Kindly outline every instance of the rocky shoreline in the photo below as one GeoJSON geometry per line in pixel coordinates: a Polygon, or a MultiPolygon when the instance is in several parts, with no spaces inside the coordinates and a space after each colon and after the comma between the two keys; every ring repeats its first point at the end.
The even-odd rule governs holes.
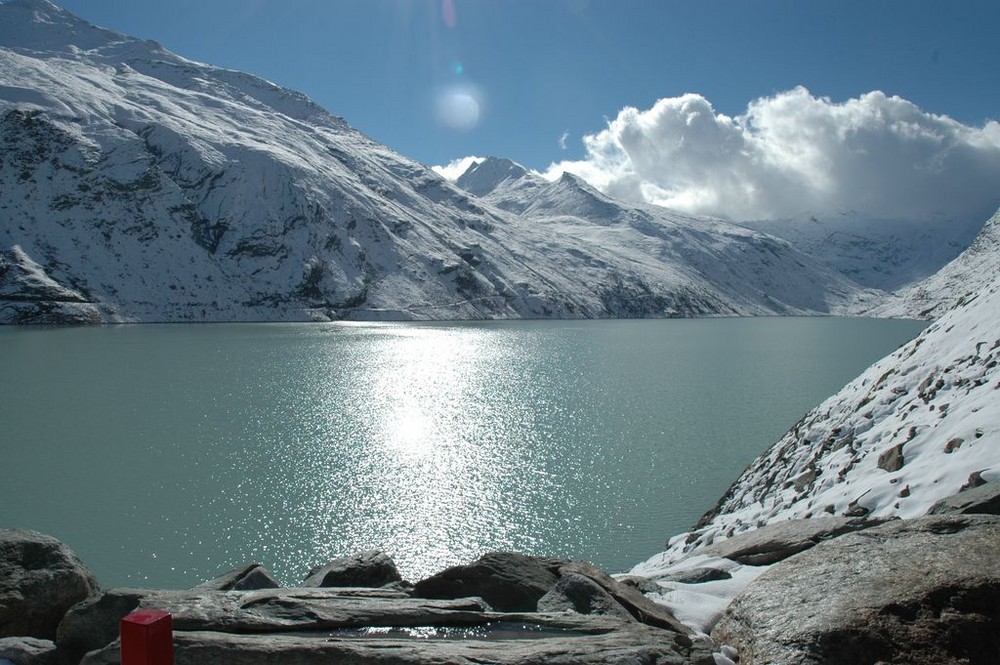
{"type": "Polygon", "coordinates": [[[975,665],[995,662],[1000,650],[1000,483],[990,483],[938,504],[928,516],[907,520],[823,518],[776,523],[692,553],[673,576],[611,576],[588,563],[510,553],[490,553],[469,564],[453,567],[413,584],[402,579],[390,557],[380,551],[363,552],[316,567],[298,587],[282,588],[260,564],[248,564],[188,590],[101,589],[91,573],[69,548],[49,536],[18,529],[0,529],[0,660],[20,665],[110,665],[119,663],[118,621],[137,609],[160,609],[173,615],[175,663],[303,664],[327,662],[441,664],[643,663],[708,665],[894,663],[975,665]],[[686,625],[663,595],[684,588],[735,585],[741,587],[708,624],[686,625]],[[738,570],[756,569],[748,583],[740,583],[738,570]]]}

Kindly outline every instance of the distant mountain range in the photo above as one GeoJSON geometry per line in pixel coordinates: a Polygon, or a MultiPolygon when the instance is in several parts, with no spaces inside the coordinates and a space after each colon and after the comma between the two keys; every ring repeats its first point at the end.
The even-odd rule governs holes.
{"type": "MultiPolygon", "coordinates": [[[[613,200],[571,175],[551,183],[507,160],[491,158],[473,167],[454,184],[365,136],[302,95],[247,74],[187,60],[155,44],[91,25],[46,0],[11,0],[0,7],[0,323],[56,322],[625,317],[847,313],[885,297],[775,235],[714,219],[613,200]]],[[[884,287],[858,272],[858,281],[884,287]]]]}

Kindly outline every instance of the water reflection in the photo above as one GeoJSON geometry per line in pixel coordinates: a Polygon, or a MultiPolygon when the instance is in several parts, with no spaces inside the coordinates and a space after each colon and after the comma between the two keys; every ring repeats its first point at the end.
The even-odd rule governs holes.
{"type": "Polygon", "coordinates": [[[247,561],[261,561],[286,585],[302,581],[310,567],[355,551],[378,548],[390,554],[410,581],[494,549],[586,558],[619,571],[661,548],[665,535],[685,529],[721,494],[746,463],[812,406],[873,360],[917,332],[919,325],[888,321],[763,319],[641,322],[530,322],[471,325],[288,325],[144,326],[86,329],[0,330],[0,362],[15,380],[0,383],[0,422],[4,423],[4,482],[0,484],[0,525],[36,529],[66,540],[107,586],[187,587],[247,561]]]}

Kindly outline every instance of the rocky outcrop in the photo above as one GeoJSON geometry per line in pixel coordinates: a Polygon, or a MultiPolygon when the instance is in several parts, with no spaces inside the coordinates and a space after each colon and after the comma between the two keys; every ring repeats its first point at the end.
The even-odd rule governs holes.
{"type": "Polygon", "coordinates": [[[570,562],[566,560],[537,557],[515,553],[495,552],[486,554],[473,563],[452,567],[416,583],[413,591],[414,595],[424,598],[457,598],[471,596],[481,597],[495,609],[502,611],[530,612],[535,610],[538,602],[558,581],[560,567],[570,562]]]}
{"type": "Polygon", "coordinates": [[[69,548],[55,539],[32,531],[17,529],[0,529],[0,637],[17,636],[28,636],[46,639],[54,639],[60,619],[72,605],[97,592],[98,585],[92,574],[69,548]]]}
{"type": "Polygon", "coordinates": [[[929,510],[929,514],[985,514],[1000,515],[1000,481],[994,481],[967,490],[945,498],[934,504],[929,510]]]}
{"type": "Polygon", "coordinates": [[[625,617],[587,616],[572,612],[544,613],[504,613],[493,610],[478,598],[439,600],[412,598],[394,589],[300,588],[241,592],[108,590],[103,601],[71,612],[78,634],[98,635],[107,641],[82,661],[90,665],[119,662],[116,635],[104,629],[119,619],[120,609],[137,602],[136,608],[155,608],[172,613],[176,662],[180,665],[198,663],[320,663],[328,662],[379,663],[388,658],[400,663],[542,663],[551,662],[604,663],[609,662],[712,663],[706,642],[695,642],[685,636],[643,625],[625,617]]]}
{"type": "Polygon", "coordinates": [[[775,563],[812,547],[822,541],[850,532],[866,528],[879,523],[841,517],[828,517],[803,520],[792,520],[773,523],[755,530],[738,534],[703,549],[701,554],[729,559],[745,565],[766,565],[775,563]]]}
{"type": "Polygon", "coordinates": [[[193,590],[217,590],[221,591],[234,590],[254,590],[280,587],[279,583],[273,579],[269,571],[262,565],[258,563],[251,563],[231,570],[216,578],[196,586],[193,590]]]}
{"type": "Polygon", "coordinates": [[[371,550],[336,559],[323,566],[312,569],[302,585],[306,587],[379,587],[403,581],[393,560],[382,551],[371,550]]]}
{"type": "Polygon", "coordinates": [[[1000,557],[996,551],[1000,538],[1000,517],[972,516],[938,516],[893,522],[830,540],[772,567],[734,600],[712,633],[714,639],[739,648],[741,665],[771,664],[776,665],[853,665],[878,662],[923,665],[973,665],[994,663],[1000,650],[1000,557]]]}

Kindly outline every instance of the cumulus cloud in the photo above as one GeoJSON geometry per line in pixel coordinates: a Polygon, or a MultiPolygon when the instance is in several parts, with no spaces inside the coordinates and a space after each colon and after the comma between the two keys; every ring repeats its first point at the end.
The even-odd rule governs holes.
{"type": "Polygon", "coordinates": [[[439,165],[431,166],[432,170],[448,180],[453,181],[457,180],[473,163],[477,164],[483,162],[486,158],[474,156],[467,156],[450,161],[447,165],[439,165]]]}
{"type": "Polygon", "coordinates": [[[978,128],[964,125],[948,117],[925,112],[907,100],[875,91],[841,103],[814,96],[802,87],[750,102],[744,114],[733,118],[716,112],[708,100],[697,94],[661,99],[648,111],[626,107],[599,133],[585,136],[586,159],[553,164],[545,174],[552,180],[568,170],[611,195],[631,200],[646,201],[689,212],[718,215],[732,219],[760,219],[790,217],[806,213],[823,214],[852,210],[875,217],[900,218],[946,215],[981,215],[1000,204],[1000,123],[993,120],[978,128]]]}

